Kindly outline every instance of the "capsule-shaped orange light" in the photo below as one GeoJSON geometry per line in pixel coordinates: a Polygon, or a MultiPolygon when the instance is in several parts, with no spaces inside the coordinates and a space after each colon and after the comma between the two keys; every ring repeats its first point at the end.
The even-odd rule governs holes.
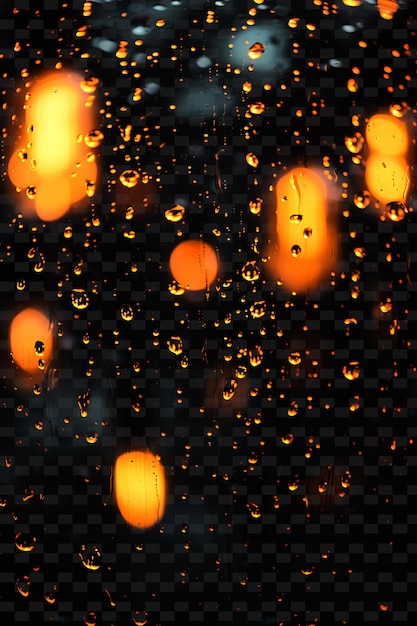
{"type": "Polygon", "coordinates": [[[200,240],[187,240],[177,245],[172,252],[169,261],[170,269],[174,279],[184,288],[192,291],[207,290],[218,274],[218,259],[215,250],[207,243],[200,240]]]}
{"type": "Polygon", "coordinates": [[[379,113],[369,119],[366,130],[366,139],[369,152],[366,162],[365,173],[366,184],[369,191],[382,206],[384,212],[387,204],[394,202],[405,202],[410,187],[409,168],[406,157],[409,146],[409,137],[406,123],[401,119],[389,114],[379,113]]]}
{"type": "Polygon", "coordinates": [[[165,510],[166,492],[166,485],[164,469],[157,457],[148,450],[135,450],[123,453],[116,460],[114,471],[114,486],[116,503],[122,516],[129,525],[141,529],[146,529],[151,527],[162,519],[165,510]]]}
{"type": "Polygon", "coordinates": [[[316,171],[300,167],[292,170],[279,179],[276,188],[277,247],[275,272],[286,288],[292,291],[303,291],[316,288],[323,276],[329,269],[335,246],[334,234],[327,217],[327,187],[322,177],[316,171]]]}
{"type": "Polygon", "coordinates": [[[25,130],[19,140],[18,147],[9,160],[8,173],[11,181],[22,194],[21,210],[30,214],[32,207],[42,220],[49,221],[59,219],[68,211],[71,205],[89,196],[97,177],[97,167],[94,155],[83,139],[93,129],[93,115],[85,94],[81,87],[81,78],[78,74],[58,71],[50,73],[35,82],[26,105],[25,122],[25,130]]]}
{"type": "Polygon", "coordinates": [[[38,310],[34,308],[27,308],[15,316],[10,325],[9,338],[10,351],[13,359],[18,366],[29,374],[40,374],[51,359],[53,344],[53,328],[48,317],[38,310]]]}

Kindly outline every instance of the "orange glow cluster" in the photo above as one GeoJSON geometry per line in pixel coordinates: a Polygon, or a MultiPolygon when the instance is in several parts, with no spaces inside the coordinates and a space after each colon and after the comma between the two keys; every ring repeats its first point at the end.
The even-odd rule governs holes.
{"type": "Polygon", "coordinates": [[[89,148],[88,134],[93,126],[93,116],[88,98],[81,88],[82,80],[76,73],[53,72],[40,79],[34,84],[26,105],[24,131],[14,152],[9,160],[8,174],[11,181],[21,193],[20,208],[26,215],[30,215],[34,210],[40,219],[47,221],[57,220],[67,213],[70,207],[90,195],[97,177],[97,167],[94,154],[89,148]]]}
{"type": "Polygon", "coordinates": [[[376,114],[370,118],[366,130],[366,139],[369,152],[366,164],[365,174],[366,184],[369,191],[382,206],[381,208],[385,210],[386,205],[393,202],[405,202],[410,185],[409,168],[406,157],[409,146],[408,132],[405,122],[388,114],[376,114]]]}
{"type": "Polygon", "coordinates": [[[299,167],[290,171],[279,180],[276,187],[277,245],[276,261],[274,265],[274,270],[286,288],[292,291],[303,291],[316,288],[325,274],[329,269],[335,249],[335,234],[328,218],[327,195],[327,187],[325,181],[316,171],[303,167],[299,167]]]}

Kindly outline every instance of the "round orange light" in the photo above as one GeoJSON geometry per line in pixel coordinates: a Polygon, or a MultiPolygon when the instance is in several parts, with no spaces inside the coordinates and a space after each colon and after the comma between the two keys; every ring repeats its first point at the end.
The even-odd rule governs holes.
{"type": "Polygon", "coordinates": [[[149,451],[134,450],[123,453],[116,460],[114,471],[114,485],[116,502],[120,512],[125,521],[136,528],[145,529],[150,527],[160,521],[164,513],[166,496],[165,476],[163,467],[158,458],[149,451]]]}
{"type": "Polygon", "coordinates": [[[10,349],[14,361],[20,368],[31,374],[41,373],[42,369],[42,363],[47,364],[51,357],[53,341],[52,336],[52,326],[48,317],[35,308],[27,308],[14,317],[10,326],[9,339],[10,349]]]}
{"type": "Polygon", "coordinates": [[[406,160],[401,157],[391,157],[381,153],[371,154],[367,161],[365,175],[367,188],[372,195],[380,202],[384,205],[391,202],[400,202],[405,200],[409,189],[410,181],[408,172],[409,170],[406,160]]]}
{"type": "Polygon", "coordinates": [[[374,115],[370,118],[366,128],[366,139],[368,147],[371,151],[375,151],[392,156],[397,156],[404,155],[408,148],[408,136],[407,125],[400,119],[396,118],[389,114],[381,114],[374,115]]]}
{"type": "Polygon", "coordinates": [[[216,278],[218,274],[218,259],[215,250],[208,244],[199,240],[188,240],[177,245],[174,249],[171,254],[169,263],[171,272],[174,278],[180,285],[186,289],[196,291],[203,290],[207,290],[210,285],[216,278]]]}

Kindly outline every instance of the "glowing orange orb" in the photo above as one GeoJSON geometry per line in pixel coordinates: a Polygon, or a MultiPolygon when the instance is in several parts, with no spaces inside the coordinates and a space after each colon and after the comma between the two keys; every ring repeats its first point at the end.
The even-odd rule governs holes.
{"type": "Polygon", "coordinates": [[[316,171],[303,167],[298,167],[290,171],[279,179],[276,188],[277,250],[274,261],[274,271],[277,277],[281,279],[283,286],[292,291],[303,291],[316,288],[319,284],[325,273],[329,270],[335,250],[336,244],[334,232],[327,216],[327,189],[325,181],[316,171]]]}
{"type": "Polygon", "coordinates": [[[27,215],[35,212],[41,220],[50,221],[61,218],[73,204],[93,195],[97,176],[97,167],[94,154],[84,139],[91,133],[94,120],[89,101],[80,85],[81,77],[74,73],[57,71],[51,72],[37,80],[32,87],[25,114],[25,131],[20,138],[16,150],[10,157],[8,168],[9,178],[21,195],[20,209],[27,215]]]}
{"type": "Polygon", "coordinates": [[[116,460],[114,471],[114,485],[116,502],[120,512],[125,521],[136,528],[146,529],[160,521],[164,514],[166,495],[166,487],[164,469],[157,457],[149,451],[142,451],[136,450],[123,453],[116,460]]]}
{"type": "Polygon", "coordinates": [[[389,114],[381,114],[374,115],[370,118],[366,128],[366,140],[368,147],[371,151],[375,151],[392,156],[397,156],[404,155],[408,148],[408,133],[407,126],[405,122],[389,114]]]}
{"type": "Polygon", "coordinates": [[[218,259],[215,250],[208,244],[199,240],[188,240],[177,245],[174,249],[171,254],[169,263],[171,272],[174,278],[183,288],[195,291],[206,290],[216,278],[218,274],[218,259]]]}
{"type": "Polygon", "coordinates": [[[10,325],[9,338],[10,349],[13,359],[18,366],[25,371],[31,374],[41,373],[42,369],[42,364],[47,364],[51,358],[53,343],[52,333],[53,329],[49,319],[45,315],[35,308],[27,308],[14,317],[10,325]]]}

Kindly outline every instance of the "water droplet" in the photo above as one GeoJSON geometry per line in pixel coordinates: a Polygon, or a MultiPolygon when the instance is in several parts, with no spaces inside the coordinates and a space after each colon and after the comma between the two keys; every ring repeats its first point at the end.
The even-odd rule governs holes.
{"type": "Polygon", "coordinates": [[[89,570],[94,571],[98,570],[101,566],[102,559],[100,550],[94,545],[90,550],[83,544],[78,555],[84,567],[89,570]]]}
{"type": "Polygon", "coordinates": [[[292,365],[298,366],[301,362],[302,359],[301,358],[300,352],[296,351],[297,352],[291,352],[289,356],[288,357],[288,362],[292,365]]]}
{"type": "Polygon", "coordinates": [[[119,179],[122,184],[126,187],[128,188],[132,188],[136,186],[140,178],[138,171],[134,170],[126,170],[120,175],[119,179]]]}
{"type": "Polygon", "coordinates": [[[342,372],[344,376],[347,380],[352,381],[359,378],[360,376],[360,365],[358,361],[350,361],[348,365],[344,365],[342,371],[342,372]]]}
{"type": "Polygon", "coordinates": [[[246,506],[249,511],[250,515],[255,519],[259,519],[262,515],[260,507],[255,503],[251,502],[253,503],[248,503],[246,506]]]}
{"type": "Polygon", "coordinates": [[[81,81],[80,86],[82,90],[86,93],[91,94],[95,92],[97,88],[100,84],[100,79],[95,77],[88,77],[81,81]]]}
{"type": "Polygon", "coordinates": [[[95,194],[96,185],[95,187],[95,181],[90,180],[86,180],[85,185],[85,189],[87,197],[93,197],[95,194]]]}
{"type": "Polygon", "coordinates": [[[405,217],[409,210],[407,206],[404,202],[399,201],[395,202],[390,202],[386,204],[385,214],[390,220],[394,222],[398,222],[402,221],[405,217]]]}
{"type": "Polygon", "coordinates": [[[346,136],[344,141],[346,147],[350,152],[354,154],[358,154],[362,149],[365,143],[365,140],[363,136],[360,132],[356,132],[351,136],[346,136]]]}
{"type": "MultiPolygon", "coordinates": [[[[292,223],[298,223],[302,221],[303,217],[303,215],[301,214],[292,214],[291,216],[290,214],[289,221],[292,223]]],[[[283,198],[282,201],[285,201],[283,198]]]]}
{"type": "Polygon", "coordinates": [[[256,346],[255,348],[249,350],[249,361],[251,366],[254,367],[261,365],[263,358],[263,351],[261,347],[260,346],[256,346]]]}
{"type": "Polygon", "coordinates": [[[254,200],[249,201],[249,209],[252,214],[257,215],[261,212],[262,205],[263,201],[261,198],[257,198],[254,200]]]}
{"type": "Polygon", "coordinates": [[[27,197],[31,200],[35,199],[37,190],[35,186],[33,185],[27,186],[25,192],[27,197]]]}
{"type": "Polygon", "coordinates": [[[89,305],[89,297],[86,291],[83,289],[77,288],[79,289],[72,289],[71,296],[71,302],[74,308],[81,310],[86,309],[89,305]]]}
{"type": "Polygon", "coordinates": [[[146,625],[148,621],[147,614],[148,616],[147,612],[143,611],[135,611],[135,613],[132,619],[134,625],[137,626],[146,626],[146,625]]]}
{"type": "Polygon", "coordinates": [[[355,78],[350,78],[347,83],[347,87],[348,91],[352,93],[356,93],[359,89],[359,86],[355,78]]]}
{"type": "Polygon", "coordinates": [[[121,306],[121,311],[120,311],[122,319],[129,322],[133,320],[134,318],[134,314],[133,307],[129,304],[121,306]]]}
{"type": "Polygon", "coordinates": [[[85,616],[84,617],[84,621],[86,626],[96,626],[97,622],[97,617],[95,612],[90,612],[85,616]]]}
{"type": "Polygon", "coordinates": [[[296,244],[297,245],[293,245],[291,249],[291,255],[294,257],[298,257],[301,253],[301,248],[300,246],[296,244]]]}
{"type": "Polygon", "coordinates": [[[68,225],[70,226],[66,226],[63,233],[65,238],[69,239],[72,237],[73,233],[73,231],[72,226],[68,225]]]}
{"type": "Polygon", "coordinates": [[[96,130],[92,130],[84,136],[84,141],[87,146],[91,148],[96,148],[100,146],[104,138],[104,137],[103,133],[98,129],[94,129],[96,130]]]}
{"type": "Polygon", "coordinates": [[[249,282],[257,280],[260,278],[260,270],[255,261],[248,261],[243,267],[241,271],[242,276],[245,280],[249,282]]]}
{"type": "Polygon", "coordinates": [[[249,108],[250,113],[258,115],[262,114],[265,110],[265,104],[262,102],[255,102],[250,105],[249,108]]]}
{"type": "Polygon", "coordinates": [[[264,316],[266,312],[266,304],[265,300],[261,300],[263,301],[258,301],[253,303],[250,307],[250,311],[251,315],[254,319],[258,319],[264,316]]]}
{"type": "Polygon", "coordinates": [[[381,312],[386,313],[391,311],[392,309],[392,302],[390,298],[387,298],[385,301],[380,303],[379,305],[381,312]]]}
{"type": "Polygon", "coordinates": [[[36,540],[34,536],[29,533],[20,532],[15,535],[15,545],[17,549],[23,552],[31,552],[35,548],[36,540]]]}
{"type": "Polygon", "coordinates": [[[266,45],[262,43],[258,42],[255,42],[248,50],[248,57],[252,60],[256,60],[260,58],[265,51],[266,47],[266,45]]]}
{"type": "Polygon", "coordinates": [[[97,432],[91,432],[85,434],[85,439],[88,444],[94,444],[98,442],[99,436],[97,432]]]}
{"type": "Polygon", "coordinates": [[[354,195],[354,203],[356,207],[360,209],[364,209],[369,205],[371,197],[369,192],[365,190],[361,192],[354,195]]]}
{"type": "Polygon", "coordinates": [[[307,576],[311,575],[314,571],[315,568],[314,565],[305,563],[307,564],[304,564],[301,569],[301,573],[307,576]]]}
{"type": "Polygon", "coordinates": [[[306,239],[310,238],[312,235],[312,229],[307,227],[307,228],[304,229],[303,233],[303,237],[306,239]]]}
{"type": "Polygon", "coordinates": [[[348,469],[343,475],[341,478],[341,486],[345,489],[349,488],[351,483],[351,475],[348,469]]]}
{"type": "Polygon", "coordinates": [[[177,204],[165,211],[165,218],[169,221],[174,222],[178,222],[182,220],[184,216],[185,212],[185,208],[179,204],[177,204]]]}
{"type": "Polygon", "coordinates": [[[223,395],[223,399],[227,401],[233,398],[233,397],[238,385],[238,381],[233,378],[229,378],[231,379],[227,379],[224,387],[222,395],[223,395]]]}
{"type": "Polygon", "coordinates": [[[181,338],[178,336],[172,336],[167,342],[167,344],[169,351],[178,356],[178,355],[182,354],[183,348],[183,344],[181,338]]]}
{"type": "Polygon", "coordinates": [[[328,485],[328,482],[324,479],[323,478],[319,480],[317,487],[318,492],[321,494],[326,493],[328,485]]]}
{"type": "Polygon", "coordinates": [[[28,576],[22,576],[16,580],[16,588],[20,595],[24,597],[28,597],[30,592],[30,581],[28,576]]]}
{"type": "Polygon", "coordinates": [[[282,436],[281,439],[282,443],[286,445],[290,445],[293,443],[294,439],[294,435],[290,433],[287,434],[282,436]]]}
{"type": "Polygon", "coordinates": [[[390,113],[397,118],[401,118],[408,113],[410,107],[409,106],[406,102],[403,102],[399,103],[392,103],[389,108],[390,113]]]}
{"type": "Polygon", "coordinates": [[[259,164],[259,160],[257,156],[253,153],[251,152],[246,155],[246,161],[251,167],[256,168],[259,164]]]}

